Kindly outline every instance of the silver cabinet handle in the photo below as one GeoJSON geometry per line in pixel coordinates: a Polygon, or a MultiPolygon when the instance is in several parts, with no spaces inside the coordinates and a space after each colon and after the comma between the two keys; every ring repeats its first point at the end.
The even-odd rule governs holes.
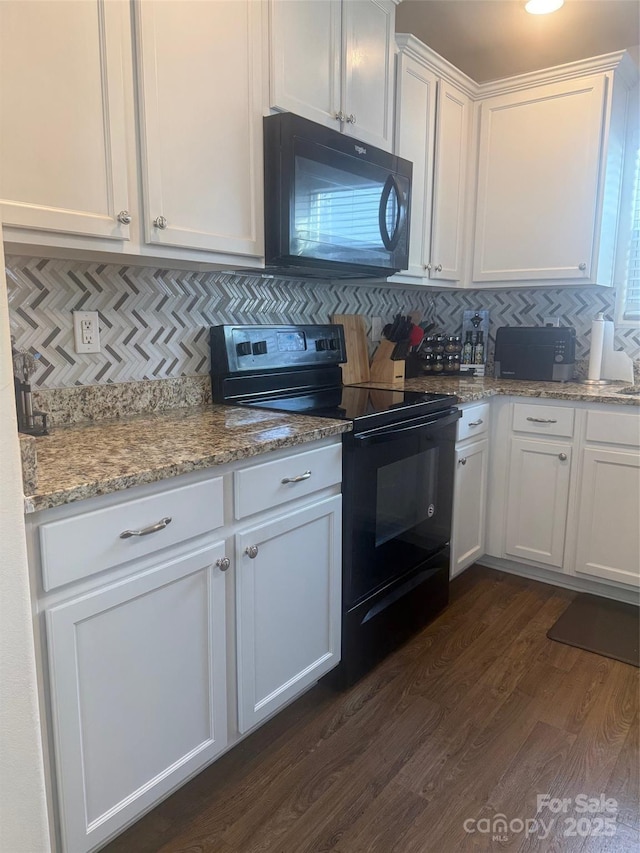
{"type": "Polygon", "coordinates": [[[560,461],[566,461],[567,459],[567,454],[566,454],[563,452],[559,454],[558,457],[560,461]]]}
{"type": "Polygon", "coordinates": [[[117,221],[124,225],[129,225],[132,221],[132,216],[129,211],[123,210],[118,213],[117,217],[117,221]]]}
{"type": "Polygon", "coordinates": [[[442,272],[443,266],[442,268],[442,264],[438,264],[435,268],[434,271],[440,273],[438,272],[442,272]]]}
{"type": "Polygon", "coordinates": [[[353,114],[349,114],[346,118],[346,122],[349,123],[356,124],[356,116],[353,114]]]}
{"type": "Polygon", "coordinates": [[[231,562],[229,558],[225,556],[215,561],[215,565],[223,572],[225,572],[230,568],[231,562]]]}
{"type": "Polygon", "coordinates": [[[544,419],[531,417],[527,417],[526,420],[530,422],[541,423],[546,423],[550,424],[553,423],[557,423],[557,420],[553,419],[544,419]]]}
{"type": "Polygon", "coordinates": [[[335,114],[334,117],[336,121],[338,121],[342,122],[346,121],[346,117],[345,113],[341,110],[335,114]]]}
{"type": "Polygon", "coordinates": [[[583,271],[586,270],[586,263],[583,262],[578,265],[579,270],[583,271]]]}
{"type": "Polygon", "coordinates": [[[469,422],[469,426],[475,427],[483,424],[483,420],[481,419],[476,420],[478,421],[469,422]]]}
{"type": "Polygon", "coordinates": [[[164,529],[171,523],[172,519],[171,517],[163,517],[161,520],[154,524],[139,530],[125,530],[120,535],[120,539],[127,539],[133,537],[145,536],[159,531],[164,529]]]}
{"type": "Polygon", "coordinates": [[[431,271],[432,267],[431,263],[429,263],[424,266],[424,270],[431,271]]]}
{"type": "Polygon", "coordinates": [[[255,559],[257,556],[259,551],[258,546],[254,545],[245,547],[245,554],[251,559],[255,559]]]}
{"type": "Polygon", "coordinates": [[[312,473],[309,469],[303,473],[303,474],[289,478],[290,477],[286,477],[280,481],[283,484],[295,483],[300,482],[306,480],[310,478],[312,473]]]}
{"type": "Polygon", "coordinates": [[[153,220],[153,226],[161,230],[166,229],[168,224],[167,220],[164,216],[160,216],[153,220]]]}
{"type": "Polygon", "coordinates": [[[463,457],[459,459],[459,464],[462,465],[466,465],[467,461],[467,458],[463,457]]]}

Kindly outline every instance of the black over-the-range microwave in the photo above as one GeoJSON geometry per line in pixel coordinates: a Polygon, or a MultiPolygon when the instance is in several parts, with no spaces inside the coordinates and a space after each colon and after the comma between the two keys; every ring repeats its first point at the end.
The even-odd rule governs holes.
{"type": "Polygon", "coordinates": [[[347,135],[289,113],[281,113],[264,118],[265,248],[265,265],[268,272],[304,278],[385,278],[408,266],[412,163],[347,135]]]}

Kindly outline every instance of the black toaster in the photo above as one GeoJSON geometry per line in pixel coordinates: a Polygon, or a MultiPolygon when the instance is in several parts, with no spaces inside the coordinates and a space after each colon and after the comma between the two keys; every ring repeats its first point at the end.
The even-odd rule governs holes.
{"type": "Polygon", "coordinates": [[[494,361],[496,378],[547,381],[572,381],[575,359],[575,328],[570,326],[561,327],[541,326],[528,327],[506,326],[497,329],[494,361]]]}

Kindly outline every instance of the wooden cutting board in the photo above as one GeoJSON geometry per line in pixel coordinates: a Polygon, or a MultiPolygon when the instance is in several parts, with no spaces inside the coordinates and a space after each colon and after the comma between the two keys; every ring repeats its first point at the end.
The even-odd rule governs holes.
{"type": "Polygon", "coordinates": [[[370,370],[365,321],[363,315],[332,315],[332,323],[343,325],[346,347],[347,361],[341,365],[342,369],[342,378],[343,384],[357,384],[370,381],[370,370]]]}

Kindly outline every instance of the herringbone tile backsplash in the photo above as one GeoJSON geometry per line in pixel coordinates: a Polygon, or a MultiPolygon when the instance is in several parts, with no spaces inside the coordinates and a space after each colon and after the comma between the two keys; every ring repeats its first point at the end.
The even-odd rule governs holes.
{"type": "MultiPolygon", "coordinates": [[[[12,256],[6,259],[11,326],[18,348],[40,353],[42,367],[32,380],[37,387],[50,388],[204,374],[209,372],[208,326],[223,323],[327,323],[333,313],[355,313],[390,320],[395,313],[420,310],[443,331],[460,332],[463,309],[489,309],[491,325],[490,341],[499,325],[541,325],[545,316],[559,316],[563,324],[577,327],[577,359],[588,357],[591,321],[600,310],[611,320],[614,316],[614,292],[601,288],[569,287],[550,289],[483,291],[441,291],[390,285],[334,284],[263,278],[207,272],[191,272],[12,256]],[[101,353],[81,355],[74,353],[72,310],[98,310],[100,317],[101,353]]],[[[635,359],[640,358],[640,330],[627,328],[617,330],[615,344],[635,359]]]]}

